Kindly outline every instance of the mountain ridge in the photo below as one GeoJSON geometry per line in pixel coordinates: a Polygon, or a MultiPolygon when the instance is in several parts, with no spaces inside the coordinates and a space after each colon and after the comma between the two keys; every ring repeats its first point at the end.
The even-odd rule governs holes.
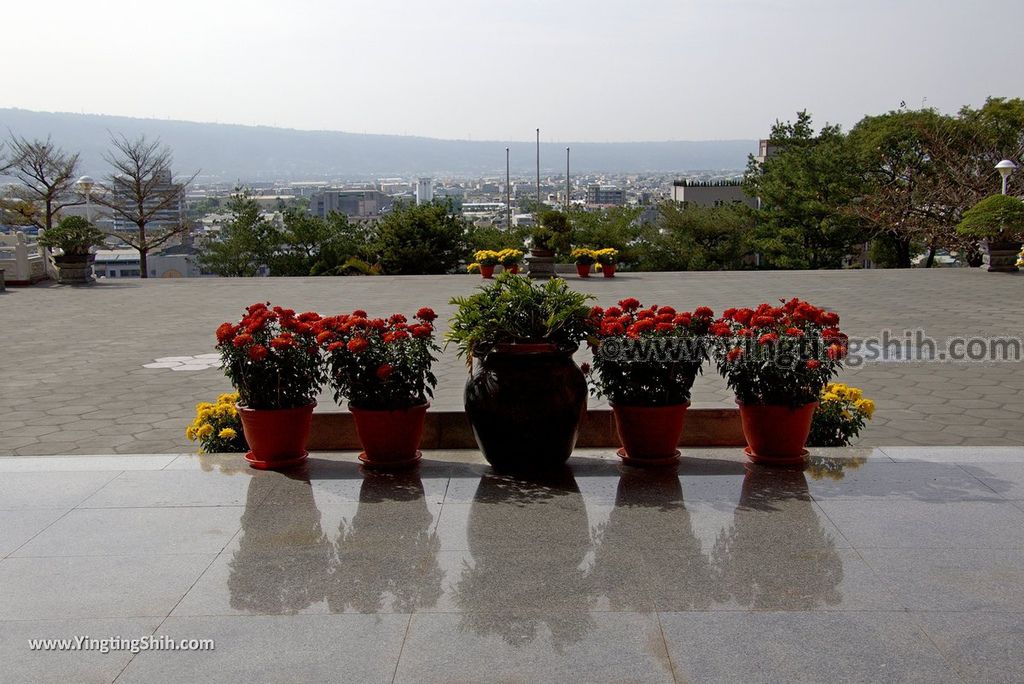
{"type": "MultiPolygon", "coordinates": [[[[0,108],[0,127],[27,138],[44,138],[48,135],[65,150],[82,152],[82,173],[105,175],[108,167],[101,157],[109,146],[109,133],[158,137],[174,151],[176,172],[185,173],[199,169],[201,180],[240,181],[347,179],[400,175],[505,175],[505,147],[510,147],[513,173],[535,173],[535,142],[455,140],[403,135],[281,128],[276,126],[201,122],[65,112],[42,112],[17,108],[0,108]]],[[[564,173],[565,147],[571,147],[572,172],[666,173],[705,170],[739,170],[745,167],[747,155],[756,151],[757,140],[670,141],[637,142],[541,142],[542,172],[564,173]]]]}

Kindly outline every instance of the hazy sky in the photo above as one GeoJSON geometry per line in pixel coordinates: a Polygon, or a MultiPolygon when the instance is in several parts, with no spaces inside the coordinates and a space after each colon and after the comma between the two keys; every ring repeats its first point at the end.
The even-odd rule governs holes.
{"type": "Polygon", "coordinates": [[[318,129],[480,139],[531,139],[539,125],[544,140],[600,141],[755,138],[765,135],[773,121],[806,107],[818,120],[852,124],[864,114],[895,109],[901,101],[953,111],[965,103],[980,104],[987,95],[1024,96],[1021,33],[1024,22],[1024,0],[434,0],[427,2],[380,0],[219,0],[160,2],[145,0],[5,1],[1,15],[6,26],[0,44],[0,106],[318,129]]]}

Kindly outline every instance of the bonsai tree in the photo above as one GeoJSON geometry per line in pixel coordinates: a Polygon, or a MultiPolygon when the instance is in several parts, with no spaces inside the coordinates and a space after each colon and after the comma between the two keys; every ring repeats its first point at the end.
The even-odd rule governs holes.
{"type": "Polygon", "coordinates": [[[1024,201],[1016,197],[1005,195],[992,195],[983,199],[965,213],[957,229],[958,233],[965,236],[980,239],[986,238],[998,242],[1020,242],[1024,237],[1024,201]]]}
{"type": "Polygon", "coordinates": [[[60,220],[56,227],[43,231],[39,238],[38,243],[43,246],[51,249],[60,248],[65,256],[87,256],[90,252],[90,247],[104,245],[105,235],[84,218],[77,216],[69,216],[60,220]]]}
{"type": "Polygon", "coordinates": [[[571,247],[571,228],[567,216],[559,211],[550,210],[540,213],[538,220],[539,225],[532,230],[531,235],[534,249],[554,251],[561,254],[569,251],[571,247]]]}

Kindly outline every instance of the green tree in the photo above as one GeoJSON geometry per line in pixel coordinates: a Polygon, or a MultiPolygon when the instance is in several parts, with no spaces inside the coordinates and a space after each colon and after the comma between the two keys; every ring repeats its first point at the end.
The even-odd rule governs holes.
{"type": "Polygon", "coordinates": [[[847,210],[847,206],[860,195],[862,180],[855,153],[839,127],[827,125],[815,134],[810,115],[805,111],[798,113],[796,122],[775,122],[769,141],[778,151],[762,164],[750,156],[743,184],[747,193],[760,199],[762,206],[752,244],[754,249],[762,254],[769,266],[781,268],[838,268],[855,245],[865,241],[867,236],[862,220],[847,210]]]}
{"type": "Polygon", "coordinates": [[[596,211],[587,211],[583,209],[574,209],[569,214],[569,221],[572,227],[572,244],[576,247],[601,248],[610,247],[618,250],[620,263],[634,265],[639,262],[650,240],[651,229],[641,225],[638,220],[643,209],[631,207],[613,207],[596,211]]]}
{"type": "Polygon", "coordinates": [[[467,232],[465,220],[456,213],[451,201],[435,202],[419,205],[397,202],[391,211],[380,218],[373,229],[373,249],[384,273],[398,275],[423,274],[442,274],[452,272],[462,260],[467,251],[467,232]]]}
{"type": "Polygon", "coordinates": [[[206,271],[225,277],[249,277],[257,275],[262,266],[269,266],[282,247],[283,243],[280,231],[264,218],[258,202],[246,191],[236,191],[226,204],[233,217],[222,226],[218,234],[206,236],[200,241],[198,262],[206,271]]]}
{"type": "Polygon", "coordinates": [[[934,132],[952,125],[951,118],[943,116],[932,110],[909,111],[902,110],[863,118],[850,132],[849,139],[858,159],[858,168],[862,170],[864,183],[862,196],[849,205],[850,211],[868,223],[876,241],[882,242],[877,251],[882,264],[890,261],[898,268],[910,268],[914,242],[928,245],[930,266],[938,247],[954,247],[957,240],[951,239],[951,230],[941,210],[932,203],[938,179],[929,143],[934,132]]]}
{"type": "Polygon", "coordinates": [[[325,219],[311,215],[301,209],[286,209],[283,214],[283,228],[280,232],[281,248],[270,256],[269,267],[272,276],[299,276],[340,274],[339,269],[351,258],[363,259],[368,255],[367,230],[360,224],[350,223],[345,215],[333,212],[325,219]]]}
{"type": "Polygon", "coordinates": [[[490,226],[483,227],[469,226],[467,230],[468,254],[481,250],[499,250],[509,248],[523,250],[530,233],[529,229],[524,227],[515,227],[507,229],[490,226]]]}
{"type": "Polygon", "coordinates": [[[743,258],[749,253],[756,220],[754,210],[741,204],[716,207],[682,206],[673,202],[666,202],[659,206],[659,215],[651,244],[644,252],[640,267],[650,270],[731,270],[744,268],[743,258]]]}

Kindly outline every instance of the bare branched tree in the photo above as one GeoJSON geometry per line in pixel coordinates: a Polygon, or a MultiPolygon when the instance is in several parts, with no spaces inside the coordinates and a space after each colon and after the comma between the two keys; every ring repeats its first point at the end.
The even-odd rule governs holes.
{"type": "Polygon", "coordinates": [[[171,168],[173,160],[171,150],[157,139],[149,141],[144,134],[132,140],[123,135],[111,136],[112,150],[103,157],[115,169],[108,179],[106,192],[92,197],[96,203],[109,209],[114,216],[134,225],[136,230],[131,234],[116,230],[112,235],[139,252],[140,258],[140,277],[148,277],[147,259],[149,252],[167,243],[171,238],[188,230],[188,225],[177,210],[183,202],[186,188],[194,179],[198,172],[186,179],[174,181],[171,168]],[[150,229],[150,223],[160,223],[159,229],[150,229]],[[176,217],[173,221],[168,218],[172,215],[176,217]]]}
{"type": "Polygon", "coordinates": [[[51,228],[58,213],[65,207],[82,203],[82,199],[72,191],[78,176],[79,153],[71,154],[56,146],[49,137],[45,140],[31,140],[12,135],[9,145],[11,150],[6,160],[0,160],[0,173],[15,177],[19,183],[7,196],[0,198],[0,211],[19,222],[45,229],[51,228]]]}

